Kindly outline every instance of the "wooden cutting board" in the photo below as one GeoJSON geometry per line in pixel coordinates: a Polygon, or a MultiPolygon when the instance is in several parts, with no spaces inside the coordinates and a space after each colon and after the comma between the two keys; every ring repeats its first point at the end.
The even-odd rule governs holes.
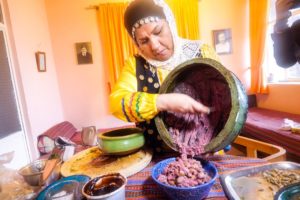
{"type": "Polygon", "coordinates": [[[112,156],[106,155],[97,147],[92,147],[76,154],[64,163],[61,168],[61,173],[63,177],[79,174],[90,176],[92,178],[105,174],[109,173],[118,172],[127,177],[132,175],[140,171],[146,167],[150,162],[152,158],[152,154],[151,150],[143,148],[136,152],[132,154],[124,156],[112,156]]]}

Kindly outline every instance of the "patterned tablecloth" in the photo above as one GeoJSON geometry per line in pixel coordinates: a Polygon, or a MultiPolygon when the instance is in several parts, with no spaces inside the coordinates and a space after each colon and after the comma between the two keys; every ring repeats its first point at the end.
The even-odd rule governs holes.
{"type": "MultiPolygon", "coordinates": [[[[128,183],[126,187],[126,200],[149,199],[157,200],[160,199],[167,199],[164,193],[154,182],[151,177],[151,171],[153,166],[158,162],[171,156],[161,156],[153,159],[149,165],[143,170],[136,174],[132,176],[128,177],[128,183]]],[[[242,157],[226,155],[215,155],[206,158],[214,163],[218,170],[219,175],[234,170],[238,170],[246,167],[255,166],[268,163],[261,159],[250,158],[246,157],[242,157]]],[[[226,197],[221,186],[219,178],[218,178],[212,188],[207,198],[208,199],[226,199],[226,197]]]]}

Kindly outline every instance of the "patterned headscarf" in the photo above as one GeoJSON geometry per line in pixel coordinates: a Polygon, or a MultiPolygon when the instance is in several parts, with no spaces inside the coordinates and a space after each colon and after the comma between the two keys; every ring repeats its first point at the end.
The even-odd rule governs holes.
{"type": "Polygon", "coordinates": [[[174,52],[172,56],[168,60],[164,61],[159,61],[148,58],[140,52],[138,53],[145,58],[147,62],[156,67],[171,70],[177,66],[185,61],[195,57],[199,52],[200,47],[202,43],[199,41],[193,41],[181,38],[178,36],[176,24],[175,19],[172,12],[167,4],[162,0],[133,0],[129,5],[125,12],[124,19],[125,26],[128,32],[136,44],[135,37],[135,29],[147,23],[155,21],[159,19],[166,19],[170,28],[173,40],[174,48],[174,52]]]}

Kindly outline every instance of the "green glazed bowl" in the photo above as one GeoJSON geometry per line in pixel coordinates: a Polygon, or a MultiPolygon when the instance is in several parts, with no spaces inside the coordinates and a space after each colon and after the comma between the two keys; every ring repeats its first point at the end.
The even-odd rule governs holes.
{"type": "Polygon", "coordinates": [[[138,128],[121,128],[123,129],[118,129],[98,134],[98,145],[101,150],[106,154],[113,155],[126,155],[134,152],[141,148],[145,143],[145,139],[142,130],[138,128]]]}

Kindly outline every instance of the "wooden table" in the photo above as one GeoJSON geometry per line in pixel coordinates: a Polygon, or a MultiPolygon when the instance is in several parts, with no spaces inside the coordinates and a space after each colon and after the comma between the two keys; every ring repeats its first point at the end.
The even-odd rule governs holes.
{"type": "MultiPolygon", "coordinates": [[[[128,182],[126,186],[126,200],[130,200],[151,199],[155,200],[164,199],[168,199],[165,195],[163,191],[155,184],[151,177],[151,170],[154,165],[158,162],[169,157],[174,157],[174,155],[166,155],[164,156],[158,156],[154,157],[148,166],[143,170],[132,176],[128,177],[128,182]]],[[[247,167],[255,166],[265,164],[268,162],[267,160],[254,158],[237,156],[227,155],[216,155],[206,158],[214,163],[218,170],[219,176],[232,170],[238,170],[247,167]]],[[[212,188],[207,198],[216,200],[227,199],[223,191],[219,178],[218,178],[212,188]]],[[[72,140],[77,144],[81,144],[80,134],[77,134],[72,140]]],[[[76,152],[78,152],[88,148],[87,146],[77,145],[76,152]]]]}
{"type": "MultiPolygon", "coordinates": [[[[151,177],[151,172],[152,168],[155,164],[163,159],[170,157],[171,156],[160,156],[154,158],[148,166],[143,170],[136,174],[132,176],[128,177],[128,182],[126,188],[126,200],[149,199],[157,200],[162,199],[169,199],[165,195],[163,191],[155,184],[151,177]]],[[[214,163],[218,170],[219,176],[229,171],[243,169],[243,168],[265,164],[268,163],[262,159],[243,157],[227,155],[216,155],[206,158],[214,163]]],[[[207,198],[208,199],[227,199],[223,191],[219,178],[218,178],[212,188],[207,198]]]]}

